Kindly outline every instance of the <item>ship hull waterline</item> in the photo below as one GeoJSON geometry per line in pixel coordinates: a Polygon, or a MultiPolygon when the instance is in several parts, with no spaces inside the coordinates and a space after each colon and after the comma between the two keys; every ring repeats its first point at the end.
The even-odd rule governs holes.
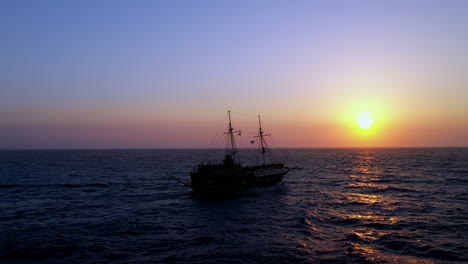
{"type": "Polygon", "coordinates": [[[192,184],[192,187],[194,194],[201,195],[217,195],[228,194],[245,190],[245,189],[259,187],[265,187],[275,185],[281,182],[285,174],[287,174],[289,170],[285,170],[278,173],[265,176],[258,177],[246,176],[241,178],[236,182],[225,183],[215,184],[204,184],[196,185],[192,184]]]}

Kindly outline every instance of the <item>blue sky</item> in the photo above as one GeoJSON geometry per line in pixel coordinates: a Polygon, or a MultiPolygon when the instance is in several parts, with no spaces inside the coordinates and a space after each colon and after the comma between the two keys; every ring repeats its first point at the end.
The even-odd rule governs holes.
{"type": "MultiPolygon", "coordinates": [[[[381,95],[399,102],[381,102],[409,110],[409,120],[431,120],[424,113],[434,111],[438,119],[460,114],[451,124],[464,131],[467,93],[468,45],[468,2],[464,1],[2,1],[0,12],[0,56],[0,126],[8,136],[0,136],[0,148],[33,147],[94,147],[85,137],[66,137],[58,144],[52,137],[71,122],[92,134],[95,126],[105,127],[109,122],[121,127],[138,125],[143,131],[148,123],[163,124],[169,132],[168,122],[195,120],[217,120],[228,107],[278,117],[278,121],[296,120],[298,113],[306,113],[301,121],[328,120],[338,118],[331,114],[347,93],[362,98],[370,94],[381,95]],[[380,86],[370,88],[356,87],[359,79],[365,83],[376,77],[380,86]],[[51,132],[50,138],[45,135],[34,141],[26,140],[34,137],[36,128],[51,132]],[[394,82],[398,84],[390,87],[384,84],[394,82]],[[416,107],[418,100],[426,103],[416,107]],[[405,105],[398,105],[409,98],[405,105]]],[[[169,138],[163,141],[151,140],[135,143],[127,142],[123,147],[182,147],[169,138]]],[[[120,147],[118,137],[115,141],[98,147],[120,147]]],[[[193,138],[186,146],[204,146],[193,138]]]]}

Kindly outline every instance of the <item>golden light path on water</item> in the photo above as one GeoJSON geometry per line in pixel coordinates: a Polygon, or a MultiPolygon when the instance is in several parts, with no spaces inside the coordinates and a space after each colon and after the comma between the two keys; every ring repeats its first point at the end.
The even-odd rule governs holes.
{"type": "MultiPolygon", "coordinates": [[[[433,263],[432,261],[394,255],[380,251],[377,245],[372,242],[383,238],[388,235],[395,233],[395,231],[383,230],[379,230],[379,226],[392,226],[406,219],[394,214],[396,208],[399,200],[389,195],[350,192],[345,194],[346,197],[350,202],[364,205],[363,209],[355,212],[342,215],[342,219],[349,219],[362,221],[369,227],[363,228],[358,228],[350,230],[352,236],[359,238],[357,242],[349,242],[350,246],[350,254],[358,254],[362,256],[367,260],[372,262],[379,261],[394,263],[433,263]],[[380,210],[375,210],[376,205],[380,207],[380,210]]],[[[362,190],[362,186],[371,193],[377,190],[384,190],[390,187],[388,184],[381,184],[380,182],[384,176],[382,168],[375,164],[375,157],[373,151],[365,151],[356,158],[354,167],[351,169],[351,173],[348,178],[349,181],[348,186],[353,188],[358,187],[362,190]]]]}
{"type": "MultiPolygon", "coordinates": [[[[374,153],[370,150],[361,152],[355,157],[347,175],[343,175],[343,187],[348,191],[332,195],[343,205],[336,208],[323,208],[310,211],[304,221],[306,225],[310,228],[311,236],[306,239],[296,240],[302,249],[306,252],[327,252],[332,251],[329,244],[320,241],[327,241],[331,238],[344,244],[346,249],[345,255],[362,258],[365,263],[413,263],[417,264],[435,263],[427,259],[405,256],[382,248],[382,244],[393,237],[407,236],[412,237],[410,233],[398,229],[397,224],[408,220],[398,214],[400,199],[386,194],[385,190],[391,188],[391,183],[385,182],[385,172],[376,162],[374,153]],[[337,229],[337,234],[322,234],[320,224],[312,220],[323,212],[327,210],[327,214],[332,215],[328,222],[338,222],[337,229]],[[346,236],[341,239],[335,237],[346,236]]],[[[418,239],[414,238],[413,243],[421,244],[418,239]]]]}

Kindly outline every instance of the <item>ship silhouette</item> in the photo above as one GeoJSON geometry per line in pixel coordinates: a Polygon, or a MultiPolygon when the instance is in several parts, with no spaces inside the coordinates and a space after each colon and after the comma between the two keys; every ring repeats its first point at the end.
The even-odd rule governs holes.
{"type": "Polygon", "coordinates": [[[191,182],[190,186],[196,194],[211,195],[215,195],[240,191],[249,188],[274,185],[281,182],[284,175],[290,170],[282,163],[267,162],[265,157],[267,150],[267,144],[264,138],[270,134],[265,134],[262,128],[260,116],[258,116],[259,128],[256,138],[259,138],[259,152],[261,156],[261,164],[250,166],[243,166],[240,161],[239,156],[240,154],[237,149],[234,134],[241,132],[233,130],[231,119],[231,111],[228,111],[229,122],[228,129],[224,134],[227,138],[228,145],[225,150],[224,158],[220,163],[212,164],[207,164],[201,163],[194,167],[190,174],[191,178],[191,182]]]}

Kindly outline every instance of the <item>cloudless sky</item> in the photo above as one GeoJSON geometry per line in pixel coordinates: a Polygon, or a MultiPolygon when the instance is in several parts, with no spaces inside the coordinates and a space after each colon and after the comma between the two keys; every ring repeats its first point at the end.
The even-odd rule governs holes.
{"type": "Polygon", "coordinates": [[[146,148],[207,147],[228,109],[263,115],[266,130],[272,133],[278,147],[375,147],[468,146],[468,1],[217,1],[0,1],[0,148],[146,148]],[[369,131],[361,132],[355,123],[358,113],[363,111],[371,113],[376,124],[369,131]]]}

